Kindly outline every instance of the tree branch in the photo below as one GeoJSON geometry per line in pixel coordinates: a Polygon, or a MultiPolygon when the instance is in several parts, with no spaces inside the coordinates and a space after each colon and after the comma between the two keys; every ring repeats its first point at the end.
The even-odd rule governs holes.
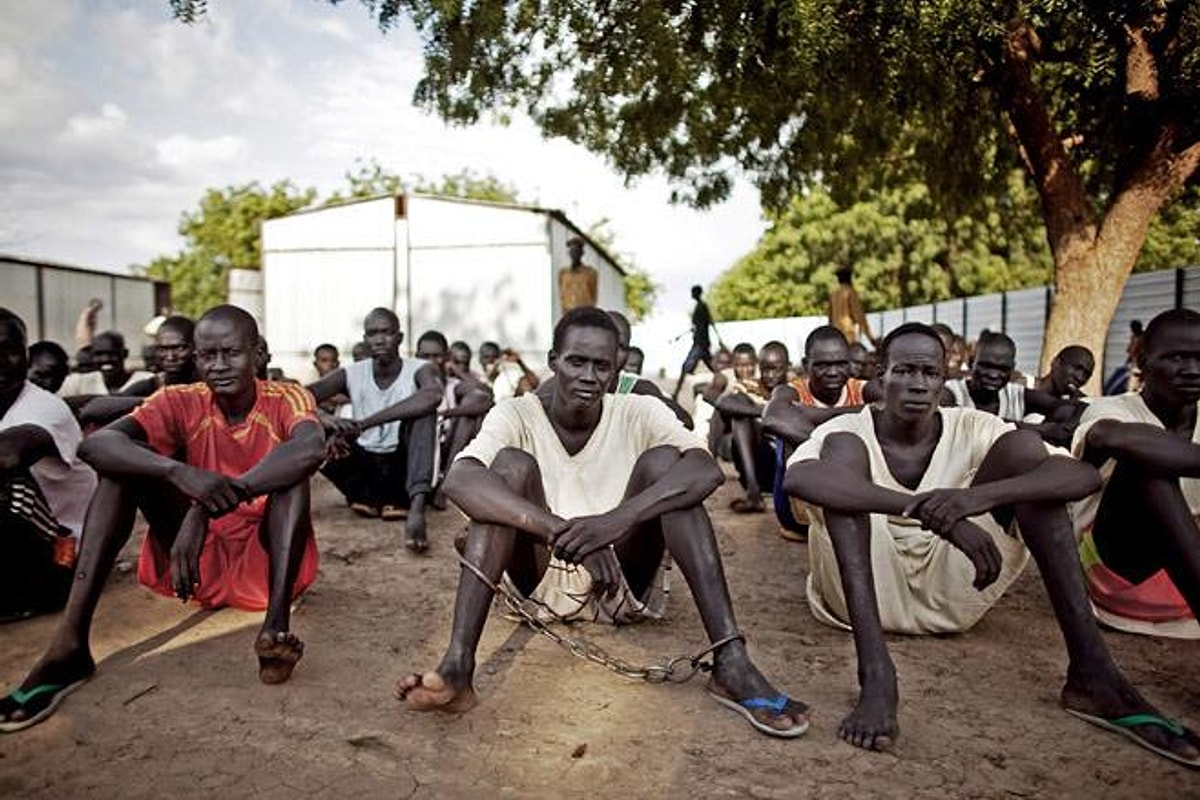
{"type": "Polygon", "coordinates": [[[1096,225],[1082,182],[1070,160],[1062,138],[1055,129],[1045,104],[1033,80],[1033,64],[1038,46],[1036,34],[1026,20],[1013,20],[1004,38],[999,91],[1002,106],[1007,114],[1027,167],[1042,200],[1049,243],[1057,259],[1061,260],[1062,250],[1073,244],[1089,244],[1095,239],[1096,225]]]}

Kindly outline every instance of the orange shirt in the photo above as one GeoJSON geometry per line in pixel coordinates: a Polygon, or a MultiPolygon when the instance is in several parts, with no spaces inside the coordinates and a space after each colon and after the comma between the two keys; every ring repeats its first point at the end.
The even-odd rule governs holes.
{"type": "MultiPolygon", "coordinates": [[[[843,389],[838,401],[831,407],[838,407],[863,405],[862,389],[865,384],[862,380],[851,378],[843,389]]],[[[797,392],[800,404],[812,407],[828,407],[813,395],[808,385],[808,378],[803,376],[790,381],[789,385],[797,392]]]]}
{"type": "MultiPolygon", "coordinates": [[[[158,453],[172,457],[181,452],[189,465],[232,477],[240,475],[262,461],[273,449],[289,438],[297,425],[307,421],[317,422],[312,395],[300,385],[257,380],[255,405],[240,424],[230,425],[217,405],[210,389],[203,383],[162,387],[131,415],[145,431],[149,445],[158,453]]],[[[265,610],[269,595],[268,574],[269,558],[258,536],[268,498],[264,494],[238,506],[234,511],[211,521],[200,559],[200,582],[195,598],[206,607],[234,606],[248,610],[265,610]]],[[[143,543],[138,569],[140,581],[162,595],[173,596],[169,556],[154,535],[147,535],[143,543]]],[[[310,534],[292,595],[297,596],[316,578],[317,548],[310,534]]]]}

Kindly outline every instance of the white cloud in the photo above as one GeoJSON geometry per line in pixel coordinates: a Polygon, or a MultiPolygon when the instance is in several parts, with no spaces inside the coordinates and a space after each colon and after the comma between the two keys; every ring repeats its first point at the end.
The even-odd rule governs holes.
{"type": "Polygon", "coordinates": [[[126,129],[127,115],[120,107],[112,103],[104,103],[98,115],[80,114],[74,115],[67,120],[66,134],[71,137],[84,140],[101,138],[121,133],[126,129]]]}
{"type": "Polygon", "coordinates": [[[246,155],[248,148],[246,141],[239,137],[228,135],[207,139],[199,139],[183,134],[175,134],[155,144],[158,162],[166,166],[188,170],[203,170],[238,161],[246,155]]]}

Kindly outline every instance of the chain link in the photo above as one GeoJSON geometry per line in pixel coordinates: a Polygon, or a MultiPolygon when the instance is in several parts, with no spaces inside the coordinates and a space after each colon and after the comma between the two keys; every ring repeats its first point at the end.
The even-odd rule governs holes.
{"type": "Polygon", "coordinates": [[[710,672],[713,667],[712,661],[703,661],[704,657],[730,642],[745,639],[739,632],[721,639],[693,655],[681,655],[663,660],[660,664],[638,665],[611,654],[595,642],[582,638],[571,637],[552,628],[533,607],[550,616],[550,622],[568,623],[566,619],[541,602],[531,598],[521,598],[502,583],[497,583],[488,578],[478,567],[459,555],[460,563],[500,597],[508,608],[520,621],[577,657],[598,664],[621,676],[654,684],[663,682],[684,683],[690,680],[699,672],[710,672]]]}

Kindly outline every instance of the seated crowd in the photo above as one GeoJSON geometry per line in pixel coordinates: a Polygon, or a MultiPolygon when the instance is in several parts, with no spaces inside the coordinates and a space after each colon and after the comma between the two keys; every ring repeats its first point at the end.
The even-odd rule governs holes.
{"type": "Polygon", "coordinates": [[[811,331],[796,365],[783,341],[719,351],[683,406],[640,375],[642,358],[623,315],[580,306],[558,320],[545,374],[493,341],[478,346],[479,372],[473,371],[471,345],[426,330],[406,356],[401,321],[388,307],[370,310],[348,365],[334,345],[321,343],[312,354],[317,379],[305,387],[270,369],[270,351],[250,314],[220,305],[194,321],[175,315],[160,320],[146,371],[129,370],[126,341],[114,330],[93,335],[72,373],[65,350],[52,342],[28,342],[23,320],[0,308],[0,623],[62,610],[51,644],[19,685],[0,701],[0,731],[22,730],[46,718],[95,671],[89,632],[104,585],[140,514],[148,524],[138,560],[138,580],[156,592],[214,608],[232,606],[265,614],[253,644],[262,683],[288,680],[305,649],[291,625],[291,604],[317,577],[318,547],[311,519],[310,477],[321,471],[358,516],[403,524],[403,545],[416,555],[428,551],[427,514],[453,503],[470,523],[456,547],[462,565],[446,651],[436,667],[401,678],[396,693],[410,709],[464,713],[477,702],[473,684],[477,649],[496,591],[522,598],[544,623],[579,619],[618,624],[666,615],[665,571],[676,564],[690,587],[713,657],[708,693],[763,734],[790,739],[809,729],[809,707],[780,690],[753,664],[738,626],[706,500],[724,480],[719,461],[730,461],[741,488],[729,506],[738,515],[774,512],[780,534],[808,546],[807,601],[818,622],[851,631],[858,661],[859,698],[839,727],[843,740],[865,749],[887,749],[897,738],[898,680],[884,634],[947,634],[968,631],[1000,598],[1033,557],[1067,650],[1068,665],[1060,696],[1065,711],[1177,762],[1200,767],[1200,738],[1141,698],[1113,660],[1098,625],[1154,636],[1200,638],[1200,313],[1166,310],[1144,327],[1132,365],[1139,391],[1089,399],[1082,390],[1097,365],[1086,347],[1068,346],[1054,357],[1048,374],[1028,384],[1016,371],[1016,345],[1006,334],[984,331],[973,347],[944,325],[904,324],[881,337],[875,353],[828,325],[811,331]]]}

